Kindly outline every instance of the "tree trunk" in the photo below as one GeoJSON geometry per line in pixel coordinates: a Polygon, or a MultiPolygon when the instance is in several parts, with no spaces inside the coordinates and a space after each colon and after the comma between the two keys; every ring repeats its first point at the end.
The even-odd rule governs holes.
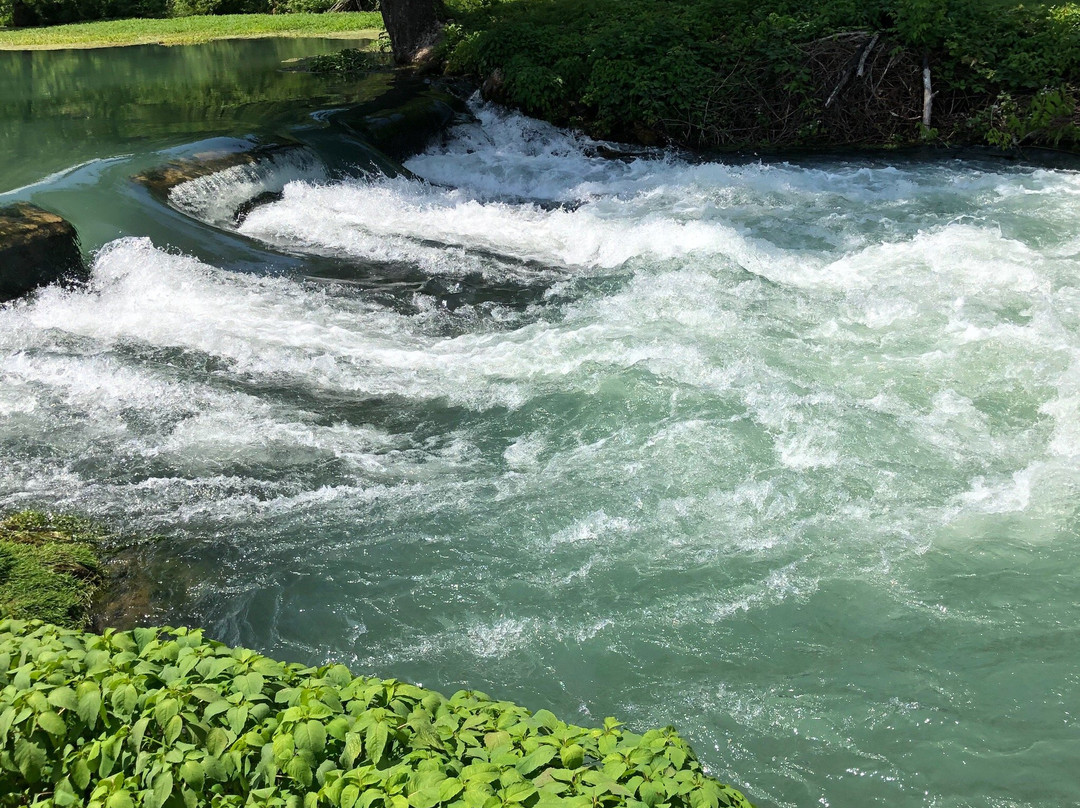
{"type": "Polygon", "coordinates": [[[385,27],[388,33],[394,58],[399,63],[408,63],[413,61],[422,50],[434,44],[437,38],[438,28],[435,10],[435,0],[382,0],[380,5],[385,27]]]}

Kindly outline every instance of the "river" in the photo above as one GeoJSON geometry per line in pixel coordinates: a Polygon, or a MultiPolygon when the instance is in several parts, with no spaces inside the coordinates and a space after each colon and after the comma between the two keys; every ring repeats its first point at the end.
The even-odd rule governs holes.
{"type": "MultiPolygon", "coordinates": [[[[154,203],[126,180],[135,170],[202,147],[198,138],[281,130],[279,118],[241,118],[144,142],[120,132],[84,142],[75,171],[12,163],[6,199],[28,198],[71,216],[95,258],[88,290],[48,290],[0,310],[0,507],[51,507],[87,513],[133,535],[155,535],[138,552],[156,587],[155,622],[204,625],[211,636],[293,661],[343,661],[356,672],[399,677],[447,692],[467,686],[587,725],[614,714],[635,727],[675,724],[718,778],[740,786],[760,807],[1008,808],[1079,805],[1080,621],[1080,176],[1075,169],[980,159],[916,159],[894,156],[710,162],[664,151],[616,160],[591,141],[473,100],[475,118],[405,164],[418,178],[301,173],[235,229],[215,227],[154,203]]],[[[188,212],[206,210],[221,184],[193,182],[173,195],[188,212]]]]}

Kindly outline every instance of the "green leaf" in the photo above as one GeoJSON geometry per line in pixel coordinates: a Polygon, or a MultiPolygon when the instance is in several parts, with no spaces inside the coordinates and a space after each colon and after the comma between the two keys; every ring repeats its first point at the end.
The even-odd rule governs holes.
{"type": "Polygon", "coordinates": [[[310,751],[315,754],[321,753],[325,746],[326,733],[322,723],[312,720],[297,725],[294,730],[294,736],[296,747],[310,751]]]}
{"type": "Polygon", "coordinates": [[[220,727],[216,727],[208,733],[206,740],[206,748],[209,754],[215,757],[219,757],[224,750],[229,746],[230,742],[228,733],[220,727]]]}
{"type": "Polygon", "coordinates": [[[133,685],[128,684],[121,690],[118,707],[122,714],[129,716],[133,713],[138,701],[138,691],[133,685]]]}
{"type": "Polygon", "coordinates": [[[526,776],[544,767],[554,758],[558,751],[555,747],[548,745],[543,745],[538,748],[521,759],[516,765],[517,771],[526,776]]]}
{"type": "Polygon", "coordinates": [[[57,708],[70,710],[74,712],[78,710],[78,699],[74,690],[65,686],[56,688],[49,693],[48,700],[51,705],[57,708]]]}
{"type": "Polygon", "coordinates": [[[129,793],[122,790],[113,793],[106,802],[106,808],[134,808],[133,802],[129,793]]]}
{"type": "Polygon", "coordinates": [[[286,774],[294,780],[306,788],[311,785],[313,778],[313,774],[310,765],[299,754],[290,760],[285,767],[286,774]]]}
{"type": "Polygon", "coordinates": [[[56,713],[52,711],[47,711],[37,715],[37,720],[38,726],[50,735],[59,738],[66,736],[67,729],[66,725],[62,718],[56,713]]]}
{"type": "Polygon", "coordinates": [[[15,762],[18,769],[28,783],[35,783],[40,779],[42,770],[46,762],[46,753],[38,744],[20,738],[15,746],[15,762]]]}
{"type": "Polygon", "coordinates": [[[361,753],[362,749],[362,744],[361,737],[358,733],[348,732],[345,737],[345,749],[342,755],[342,761],[345,766],[350,767],[354,765],[354,763],[361,753]]]}
{"type": "Polygon", "coordinates": [[[505,803],[520,803],[525,801],[537,793],[537,789],[532,783],[526,782],[522,782],[513,784],[505,788],[503,794],[505,803]]]}
{"type": "Polygon", "coordinates": [[[379,764],[383,759],[388,739],[388,728],[382,721],[377,721],[368,728],[365,739],[365,745],[369,757],[374,764],[379,764]]]}
{"type": "Polygon", "coordinates": [[[179,715],[174,715],[170,720],[165,728],[164,735],[164,740],[167,745],[172,745],[179,736],[183,728],[184,724],[183,718],[179,715]]]}
{"type": "Polygon", "coordinates": [[[188,785],[197,790],[201,790],[205,777],[205,770],[202,764],[195,760],[189,759],[184,762],[179,771],[180,778],[188,785]]]}
{"type": "Polygon", "coordinates": [[[639,786],[638,791],[639,799],[651,808],[666,797],[666,790],[662,785],[649,781],[645,781],[639,786]]]}
{"type": "Polygon", "coordinates": [[[561,762],[566,769],[577,769],[583,765],[584,757],[584,750],[582,746],[577,743],[561,748],[560,753],[561,762]]]}
{"type": "Polygon", "coordinates": [[[4,741],[10,729],[12,723],[16,715],[16,710],[12,705],[0,712],[0,742],[4,741]]]}
{"type": "Polygon", "coordinates": [[[409,805],[413,808],[434,808],[440,801],[440,790],[436,787],[421,788],[409,795],[408,799],[409,805]]]}
{"type": "Polygon", "coordinates": [[[82,802],[76,794],[68,778],[65,777],[56,783],[53,794],[53,803],[58,806],[74,806],[82,802]]]}
{"type": "Polygon", "coordinates": [[[101,694],[96,684],[92,682],[82,682],[76,689],[76,694],[78,699],[76,711],[80,719],[93,730],[100,716],[101,704],[101,694]]]}
{"type": "Polygon", "coordinates": [[[545,709],[537,711],[533,716],[533,719],[537,724],[550,730],[555,730],[560,723],[558,719],[553,713],[545,709]]]}
{"type": "Polygon", "coordinates": [[[166,770],[157,775],[154,779],[150,795],[144,799],[145,804],[150,808],[161,808],[171,795],[173,788],[173,778],[170,771],[166,770]]]}
{"type": "Polygon", "coordinates": [[[71,778],[72,782],[80,791],[84,791],[87,787],[91,778],[91,772],[85,760],[79,757],[71,768],[71,778]]]}
{"type": "Polygon", "coordinates": [[[485,734],[484,739],[484,744],[487,749],[495,749],[502,746],[510,745],[512,742],[511,736],[506,731],[499,731],[485,734]]]}
{"type": "Polygon", "coordinates": [[[149,716],[144,716],[133,725],[130,735],[128,737],[128,741],[130,748],[137,751],[141,748],[143,739],[150,722],[149,716]]]}
{"type": "Polygon", "coordinates": [[[169,723],[179,712],[180,705],[176,699],[170,698],[165,698],[158,702],[154,709],[153,713],[154,719],[163,730],[169,723]]]}
{"type": "Polygon", "coordinates": [[[341,797],[338,804],[340,808],[352,808],[357,801],[360,795],[360,790],[358,786],[349,783],[342,790],[341,797]]]}
{"type": "Polygon", "coordinates": [[[253,672],[245,675],[241,675],[234,678],[233,683],[233,689],[238,692],[249,698],[261,693],[265,684],[264,678],[260,673],[253,672]]]}
{"type": "Polygon", "coordinates": [[[463,784],[457,777],[449,777],[438,784],[439,798],[439,802],[449,802],[463,790],[463,784]]]}

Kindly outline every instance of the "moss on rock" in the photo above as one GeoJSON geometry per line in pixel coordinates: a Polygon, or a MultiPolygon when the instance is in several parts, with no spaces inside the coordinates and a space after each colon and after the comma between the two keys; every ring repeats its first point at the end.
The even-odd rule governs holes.
{"type": "Polygon", "coordinates": [[[102,569],[97,550],[107,535],[87,521],[76,517],[52,515],[36,511],[22,511],[0,519],[0,616],[21,619],[38,618],[72,629],[87,626],[93,600],[102,580],[102,569]]]}
{"type": "Polygon", "coordinates": [[[72,225],[60,216],[33,205],[22,203],[0,209],[0,302],[20,297],[38,287],[57,282],[86,280],[87,274],[81,255],[77,233],[72,225]]]}

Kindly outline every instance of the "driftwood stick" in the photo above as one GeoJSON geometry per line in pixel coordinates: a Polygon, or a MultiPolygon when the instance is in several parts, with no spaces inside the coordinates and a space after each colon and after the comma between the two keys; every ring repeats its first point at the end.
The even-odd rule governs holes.
{"type": "Polygon", "coordinates": [[[895,53],[889,56],[890,57],[876,85],[874,86],[873,93],[876,98],[883,82],[889,70],[893,65],[897,58],[895,53]]]}
{"type": "Polygon", "coordinates": [[[864,49],[860,58],[856,75],[861,78],[865,75],[865,69],[867,58],[879,39],[880,33],[875,32],[873,36],[864,49]]]}
{"type": "Polygon", "coordinates": [[[825,104],[825,108],[829,108],[836,99],[839,94],[850,82],[852,78],[856,75],[861,77],[864,73],[865,63],[871,48],[875,45],[880,35],[875,33],[870,39],[867,45],[863,47],[859,55],[851,60],[844,74],[830,95],[825,104]]]}
{"type": "Polygon", "coordinates": [[[928,54],[924,53],[923,60],[923,105],[922,122],[923,126],[929,128],[931,123],[932,103],[933,95],[931,81],[931,74],[928,57],[928,54]]]}

